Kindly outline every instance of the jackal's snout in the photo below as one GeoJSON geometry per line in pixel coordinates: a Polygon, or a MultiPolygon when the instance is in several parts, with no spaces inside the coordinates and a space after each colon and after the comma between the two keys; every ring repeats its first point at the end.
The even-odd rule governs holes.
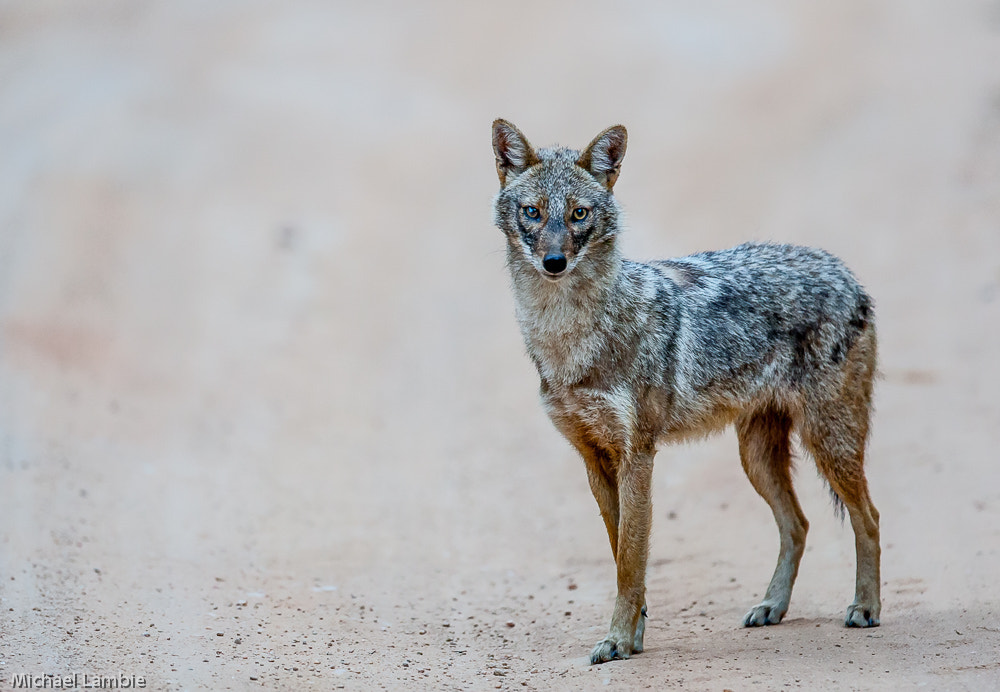
{"type": "Polygon", "coordinates": [[[563,277],[571,271],[575,263],[579,248],[572,242],[572,231],[561,222],[564,215],[558,209],[558,205],[548,199],[547,206],[551,215],[538,234],[537,240],[531,250],[534,267],[548,279],[555,280],[563,277]]]}
{"type": "Polygon", "coordinates": [[[543,258],[542,265],[545,271],[553,275],[559,275],[567,268],[567,260],[564,254],[560,253],[549,253],[543,258]]]}

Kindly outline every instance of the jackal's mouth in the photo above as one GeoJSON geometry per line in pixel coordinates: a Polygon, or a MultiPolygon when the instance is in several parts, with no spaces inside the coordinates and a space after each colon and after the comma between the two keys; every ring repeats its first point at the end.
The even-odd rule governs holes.
{"type": "Polygon", "coordinates": [[[542,264],[534,264],[535,268],[541,276],[549,282],[556,283],[567,279],[568,276],[573,273],[579,263],[580,255],[560,266],[558,271],[551,271],[542,264]]]}
{"type": "Polygon", "coordinates": [[[569,274],[569,270],[564,270],[559,273],[552,273],[542,269],[538,272],[544,279],[552,283],[556,283],[565,278],[569,274]]]}

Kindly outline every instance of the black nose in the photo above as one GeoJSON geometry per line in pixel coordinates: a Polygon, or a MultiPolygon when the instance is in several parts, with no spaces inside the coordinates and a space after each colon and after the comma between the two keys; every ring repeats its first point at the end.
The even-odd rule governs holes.
{"type": "Polygon", "coordinates": [[[567,264],[567,260],[563,254],[550,254],[545,256],[542,263],[545,270],[552,274],[558,274],[565,270],[567,264]]]}

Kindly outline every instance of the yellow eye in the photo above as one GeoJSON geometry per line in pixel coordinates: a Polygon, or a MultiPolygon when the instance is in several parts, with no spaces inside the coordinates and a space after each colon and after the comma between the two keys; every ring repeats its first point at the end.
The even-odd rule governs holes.
{"type": "Polygon", "coordinates": [[[530,219],[537,219],[540,217],[540,213],[537,207],[531,206],[524,206],[523,209],[523,214],[530,219]]]}
{"type": "Polygon", "coordinates": [[[589,210],[585,208],[581,207],[573,210],[572,215],[571,213],[572,220],[579,222],[585,220],[589,215],[589,210]]]}

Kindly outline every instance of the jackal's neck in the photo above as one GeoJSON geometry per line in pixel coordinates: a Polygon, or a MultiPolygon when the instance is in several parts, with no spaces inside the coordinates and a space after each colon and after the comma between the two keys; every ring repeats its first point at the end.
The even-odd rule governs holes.
{"type": "Polygon", "coordinates": [[[614,289],[621,276],[623,260],[612,238],[589,248],[587,254],[565,278],[554,282],[540,275],[527,260],[510,250],[508,260],[511,271],[517,318],[529,353],[543,378],[549,382],[569,384],[581,378],[597,358],[604,335],[601,325],[612,306],[615,294],[614,289]]]}

